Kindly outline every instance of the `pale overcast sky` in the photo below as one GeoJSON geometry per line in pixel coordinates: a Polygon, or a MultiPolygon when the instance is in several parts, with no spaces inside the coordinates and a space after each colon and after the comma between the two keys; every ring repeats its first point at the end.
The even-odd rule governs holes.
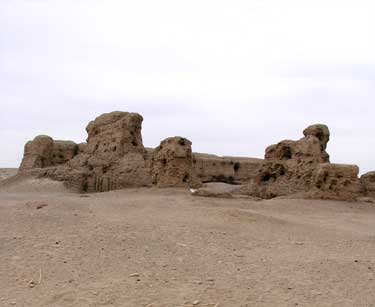
{"type": "Polygon", "coordinates": [[[179,135],[189,138],[193,143],[193,151],[230,155],[263,157],[265,147],[283,139],[299,139],[305,126],[315,123],[326,123],[331,128],[331,141],[328,147],[332,162],[358,164],[362,173],[375,168],[375,0],[231,0],[148,1],[74,0],[0,0],[0,132],[1,144],[0,167],[17,167],[22,157],[24,143],[38,134],[47,134],[56,139],[70,139],[80,143],[86,139],[85,125],[101,113],[117,110],[139,112],[144,116],[143,137],[145,146],[154,147],[165,137],[179,135]]]}

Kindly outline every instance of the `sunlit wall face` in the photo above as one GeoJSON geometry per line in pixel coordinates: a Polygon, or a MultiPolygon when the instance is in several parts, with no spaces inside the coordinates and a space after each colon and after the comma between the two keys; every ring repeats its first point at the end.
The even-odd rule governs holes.
{"type": "Polygon", "coordinates": [[[0,131],[1,145],[0,167],[19,166],[24,143],[38,134],[48,134],[57,139],[71,139],[78,142],[85,140],[85,124],[99,114],[115,110],[140,112],[144,117],[143,139],[146,146],[152,147],[167,136],[181,135],[192,140],[195,151],[229,155],[262,157],[266,146],[285,138],[301,138],[303,128],[312,123],[325,123],[330,126],[332,135],[328,149],[333,162],[358,164],[363,172],[375,169],[375,120],[375,59],[374,20],[375,2],[362,0],[325,0],[193,1],[78,1],[6,0],[0,2],[0,131]]]}

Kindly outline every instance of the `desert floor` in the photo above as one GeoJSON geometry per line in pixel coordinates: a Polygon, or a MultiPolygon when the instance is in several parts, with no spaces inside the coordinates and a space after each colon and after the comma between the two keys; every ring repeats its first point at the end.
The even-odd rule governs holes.
{"type": "Polygon", "coordinates": [[[81,195],[68,192],[57,182],[26,180],[15,185],[0,189],[0,306],[51,307],[56,306],[171,306],[229,306],[375,306],[375,205],[363,203],[278,199],[259,202],[245,199],[221,199],[193,197],[184,189],[131,189],[99,194],[81,195]]]}
{"type": "Polygon", "coordinates": [[[0,168],[0,181],[7,178],[12,176],[16,174],[17,173],[17,169],[13,168],[0,168]]]}

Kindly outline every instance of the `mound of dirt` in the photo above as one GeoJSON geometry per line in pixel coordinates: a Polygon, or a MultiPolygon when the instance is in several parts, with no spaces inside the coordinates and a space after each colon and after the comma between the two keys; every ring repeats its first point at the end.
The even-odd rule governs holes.
{"type": "Polygon", "coordinates": [[[217,182],[217,183],[212,182],[214,183],[208,183],[204,184],[201,188],[197,189],[192,189],[190,190],[193,196],[213,197],[222,198],[232,198],[233,196],[233,192],[240,188],[240,186],[217,182]]]}
{"type": "Polygon", "coordinates": [[[16,175],[16,174],[18,170],[17,168],[0,168],[0,181],[4,180],[15,175],[16,175]]]}
{"type": "Polygon", "coordinates": [[[0,192],[15,193],[61,193],[68,192],[67,188],[65,187],[63,182],[57,181],[52,180],[47,178],[36,178],[31,176],[15,175],[4,180],[0,182],[0,192]]]}

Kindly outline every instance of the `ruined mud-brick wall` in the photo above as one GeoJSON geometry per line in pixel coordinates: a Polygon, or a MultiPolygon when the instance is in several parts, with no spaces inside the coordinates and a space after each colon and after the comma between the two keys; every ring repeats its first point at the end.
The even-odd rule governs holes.
{"type": "Polygon", "coordinates": [[[191,141],[181,137],[172,137],[162,141],[156,149],[144,148],[141,131],[143,118],[140,114],[123,112],[112,112],[100,116],[88,124],[87,129],[88,137],[86,143],[77,144],[67,141],[55,141],[47,136],[41,136],[26,145],[24,159],[20,169],[30,171],[35,175],[64,181],[68,187],[78,191],[97,192],[106,191],[128,187],[148,186],[152,184],[159,187],[198,187],[203,182],[226,182],[238,184],[246,182],[252,177],[261,160],[257,159],[245,158],[218,157],[213,155],[193,154],[191,141]]]}
{"type": "Polygon", "coordinates": [[[160,145],[153,151],[151,169],[153,184],[159,187],[183,187],[185,186],[192,187],[200,185],[200,183],[196,177],[193,166],[192,143],[188,139],[180,137],[172,137],[166,139],[160,143],[160,145]]]}
{"type": "Polygon", "coordinates": [[[142,186],[150,184],[149,165],[146,159],[147,157],[146,151],[143,145],[141,132],[143,119],[141,115],[135,113],[119,112],[113,112],[99,116],[93,121],[89,123],[86,129],[88,134],[87,144],[83,152],[68,163],[66,171],[70,174],[65,180],[70,181],[72,185],[88,192],[98,192],[111,190],[134,186],[142,186]]]}
{"type": "Polygon", "coordinates": [[[213,155],[194,153],[193,156],[193,166],[196,176],[202,183],[215,182],[222,182],[232,184],[242,184],[248,182],[253,179],[256,172],[265,160],[252,158],[228,157],[221,157],[213,155]]]}
{"type": "Polygon", "coordinates": [[[71,141],[67,141],[55,140],[53,145],[52,158],[52,165],[61,165],[66,163],[74,158],[80,151],[80,146],[75,143],[71,141]]]}
{"type": "Polygon", "coordinates": [[[79,146],[73,142],[69,141],[65,141],[53,140],[51,137],[43,135],[38,136],[32,141],[27,142],[24,149],[24,154],[19,171],[22,172],[33,169],[50,167],[64,164],[70,160],[74,157],[79,153],[79,146]]]}
{"type": "Polygon", "coordinates": [[[89,192],[106,191],[126,187],[147,185],[151,183],[149,171],[150,163],[147,159],[147,153],[143,146],[141,132],[141,127],[143,119],[139,114],[123,112],[112,112],[100,116],[88,124],[86,129],[88,134],[87,143],[77,145],[72,142],[54,141],[50,137],[44,136],[37,137],[34,141],[26,143],[24,157],[19,171],[32,170],[32,173],[63,181],[70,187],[76,190],[89,192]]]}
{"type": "Polygon", "coordinates": [[[113,112],[104,114],[91,121],[86,128],[88,135],[86,153],[107,161],[115,161],[129,153],[139,153],[144,154],[145,150],[143,145],[141,132],[143,119],[142,116],[136,113],[118,112],[113,112]]]}
{"type": "Polygon", "coordinates": [[[205,182],[222,182],[245,185],[238,189],[238,193],[265,198],[302,193],[307,197],[322,198],[349,199],[359,194],[371,196],[375,196],[375,173],[364,174],[358,181],[358,166],[331,164],[326,150],[330,135],[328,127],[324,125],[313,125],[304,130],[304,137],[297,141],[286,140],[266,148],[265,160],[248,158],[220,157],[204,154],[192,153],[192,143],[185,138],[175,137],[164,140],[156,149],[144,148],[141,132],[143,118],[140,114],[123,112],[112,112],[100,116],[88,124],[86,129],[88,134],[87,142],[82,144],[66,141],[55,141],[47,136],[39,136],[25,145],[24,157],[20,167],[20,173],[28,172],[33,175],[63,181],[70,187],[79,191],[98,192],[131,187],[149,186],[153,184],[159,187],[196,187],[205,182]]]}
{"type": "Polygon", "coordinates": [[[263,159],[234,157],[221,157],[213,155],[198,153],[191,153],[192,149],[192,142],[182,137],[173,137],[165,140],[155,149],[147,149],[148,155],[153,161],[151,171],[153,179],[153,184],[159,187],[184,186],[195,187],[199,186],[203,183],[216,182],[222,182],[232,184],[242,184],[250,181],[254,176],[264,160],[263,159]]]}
{"type": "Polygon", "coordinates": [[[265,161],[259,169],[254,179],[242,189],[239,193],[244,193],[263,198],[272,198],[278,196],[282,196],[302,193],[306,196],[317,198],[346,199],[355,198],[358,192],[358,167],[354,166],[334,164],[329,164],[329,156],[326,150],[330,135],[328,127],[320,124],[308,127],[304,131],[304,137],[297,141],[285,140],[277,144],[269,146],[266,150],[265,157],[265,161]]]}
{"type": "Polygon", "coordinates": [[[365,196],[375,197],[375,171],[373,171],[371,172],[365,173],[365,174],[361,176],[359,186],[360,184],[360,189],[361,193],[365,196]]]}
{"type": "Polygon", "coordinates": [[[359,190],[359,182],[358,178],[359,168],[355,165],[335,164],[326,163],[320,164],[315,172],[310,189],[310,197],[315,198],[349,200],[354,200],[358,196],[359,190]]]}

